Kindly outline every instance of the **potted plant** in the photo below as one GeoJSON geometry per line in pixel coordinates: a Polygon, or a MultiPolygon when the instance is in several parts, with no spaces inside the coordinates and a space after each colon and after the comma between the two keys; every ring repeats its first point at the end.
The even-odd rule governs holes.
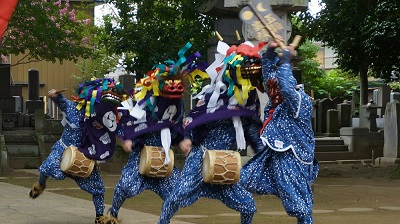
{"type": "Polygon", "coordinates": [[[391,88],[392,92],[400,92],[400,82],[395,81],[393,82],[388,83],[388,86],[391,88]]]}

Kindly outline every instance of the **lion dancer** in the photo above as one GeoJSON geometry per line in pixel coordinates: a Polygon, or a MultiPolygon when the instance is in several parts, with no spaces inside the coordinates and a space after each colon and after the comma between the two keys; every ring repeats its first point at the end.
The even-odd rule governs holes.
{"type": "Polygon", "coordinates": [[[139,194],[145,190],[151,190],[161,197],[164,201],[170,194],[175,185],[180,173],[173,161],[174,158],[169,156],[170,145],[179,143],[183,138],[183,129],[182,124],[184,113],[184,105],[182,100],[184,89],[184,85],[182,81],[183,70],[191,64],[184,56],[185,52],[192,46],[188,42],[178,53],[179,57],[179,61],[168,60],[161,64],[156,65],[136,84],[133,96],[136,102],[135,106],[132,99],[125,101],[119,109],[122,114],[121,121],[123,125],[123,132],[121,136],[124,150],[129,154],[128,163],[124,166],[120,179],[115,187],[111,206],[107,220],[103,223],[119,223],[118,215],[119,211],[126,199],[131,198],[139,194]],[[165,158],[159,166],[173,166],[171,173],[159,176],[143,172],[140,170],[146,158],[141,156],[141,151],[155,147],[164,153],[165,158]]]}
{"type": "Polygon", "coordinates": [[[63,156],[64,151],[69,147],[75,147],[86,156],[86,159],[96,161],[103,161],[111,157],[114,153],[117,130],[117,107],[122,100],[123,94],[123,90],[121,85],[116,83],[113,79],[106,78],[102,79],[97,79],[80,84],[74,101],[67,100],[61,92],[53,89],[48,92],[48,95],[57,106],[63,112],[63,118],[62,123],[64,127],[61,137],[53,146],[49,155],[39,168],[39,175],[38,182],[34,184],[28,195],[33,199],[37,198],[46,189],[46,182],[49,177],[58,180],[62,180],[68,177],[74,180],[82,190],[92,194],[96,217],[94,223],[100,223],[103,218],[104,206],[104,198],[105,188],[97,165],[94,165],[92,172],[85,175],[77,174],[75,175],[68,170],[61,170],[61,163],[68,159],[63,156]]]}
{"type": "Polygon", "coordinates": [[[313,195],[311,185],[316,178],[318,171],[318,163],[314,156],[314,149],[315,145],[314,134],[311,126],[312,108],[312,102],[310,98],[297,83],[292,73],[291,60],[294,54],[294,46],[289,46],[284,49],[280,59],[274,49],[279,45],[276,41],[272,41],[263,57],[263,78],[269,100],[265,108],[265,121],[261,132],[261,137],[266,149],[257,154],[246,163],[242,169],[240,183],[253,193],[275,195],[280,198],[288,215],[297,218],[299,224],[309,224],[313,223],[312,213],[313,205],[313,195]]]}
{"type": "Polygon", "coordinates": [[[206,70],[211,79],[211,83],[203,87],[200,93],[194,97],[198,99],[197,105],[185,119],[185,139],[180,144],[180,148],[187,156],[181,175],[173,191],[164,203],[158,223],[167,224],[180,207],[188,207],[201,197],[205,197],[219,200],[230,208],[240,212],[242,224],[251,224],[256,207],[252,194],[239,185],[233,182],[229,184],[216,184],[204,182],[202,175],[202,164],[206,150],[219,150],[236,151],[245,150],[248,142],[256,152],[264,148],[258,134],[262,124],[259,117],[259,103],[256,88],[260,82],[252,76],[261,76],[261,57],[258,52],[262,46],[254,46],[248,42],[235,46],[230,47],[223,42],[219,42],[217,49],[216,59],[206,70]]]}

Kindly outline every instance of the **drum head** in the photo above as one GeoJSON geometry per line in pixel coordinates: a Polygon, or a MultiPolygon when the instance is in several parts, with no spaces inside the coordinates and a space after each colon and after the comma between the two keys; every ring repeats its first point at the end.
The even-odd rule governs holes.
{"type": "Polygon", "coordinates": [[[214,167],[214,161],[210,161],[214,158],[215,161],[215,157],[213,157],[211,155],[211,151],[209,150],[207,150],[204,157],[202,167],[202,174],[204,182],[208,183],[212,183],[213,179],[214,167]]]}
{"type": "Polygon", "coordinates": [[[149,146],[145,146],[141,151],[140,156],[139,169],[139,173],[146,176],[153,177],[162,178],[170,176],[174,167],[174,155],[173,151],[169,148],[168,154],[171,160],[170,164],[166,165],[164,164],[165,160],[165,153],[161,147],[149,146]]]}
{"type": "Polygon", "coordinates": [[[151,148],[148,146],[144,146],[146,147],[142,148],[140,155],[139,169],[139,173],[142,175],[144,175],[148,173],[151,167],[151,148]]]}
{"type": "Polygon", "coordinates": [[[234,184],[238,182],[240,175],[241,164],[241,160],[240,153],[235,151],[227,150],[207,150],[204,157],[202,167],[202,173],[203,179],[205,183],[216,184],[234,184]]]}
{"type": "Polygon", "coordinates": [[[60,168],[63,172],[67,172],[70,168],[72,164],[75,159],[75,154],[73,150],[75,150],[73,146],[70,146],[66,148],[63,153],[62,159],[60,164],[60,168]]]}

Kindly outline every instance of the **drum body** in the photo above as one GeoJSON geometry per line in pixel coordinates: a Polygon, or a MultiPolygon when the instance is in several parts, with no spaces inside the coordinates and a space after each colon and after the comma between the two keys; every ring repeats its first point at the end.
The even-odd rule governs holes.
{"type": "Polygon", "coordinates": [[[80,177],[85,178],[89,176],[93,170],[95,164],[95,160],[89,159],[81,152],[74,146],[69,146],[64,150],[60,166],[61,170],[66,173],[71,175],[80,177]]]}
{"type": "Polygon", "coordinates": [[[141,151],[140,157],[139,168],[139,172],[140,174],[152,177],[157,177],[161,178],[170,176],[172,172],[174,165],[174,154],[172,150],[170,148],[169,152],[169,156],[171,160],[171,163],[167,165],[164,165],[165,159],[165,153],[161,147],[149,146],[144,146],[141,151]]]}
{"type": "Polygon", "coordinates": [[[202,167],[202,174],[204,182],[212,184],[234,184],[238,182],[240,175],[240,170],[242,165],[241,161],[241,157],[239,152],[228,150],[207,150],[204,157],[202,167]]]}

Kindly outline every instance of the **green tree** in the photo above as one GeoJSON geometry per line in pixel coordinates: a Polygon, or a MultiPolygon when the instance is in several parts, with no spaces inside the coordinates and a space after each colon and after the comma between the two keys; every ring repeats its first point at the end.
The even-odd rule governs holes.
{"type": "Polygon", "coordinates": [[[343,71],[339,69],[334,69],[325,73],[323,77],[320,77],[315,81],[319,83],[318,86],[315,86],[315,98],[320,99],[328,97],[333,98],[339,97],[340,98],[344,98],[350,100],[354,90],[358,90],[359,83],[357,79],[353,74],[343,71]]]}
{"type": "Polygon", "coordinates": [[[105,46],[102,40],[108,34],[106,34],[104,26],[100,25],[94,29],[93,42],[94,46],[91,58],[83,59],[77,61],[76,65],[80,72],[79,77],[76,73],[72,75],[80,82],[84,82],[89,80],[94,77],[99,78],[108,73],[115,71],[118,66],[120,58],[118,55],[111,53],[107,50],[108,46],[105,46]]]}
{"type": "Polygon", "coordinates": [[[92,39],[93,23],[89,16],[79,10],[73,9],[70,5],[69,1],[53,0],[48,1],[42,0],[19,0],[1,42],[0,49],[0,54],[3,61],[7,59],[6,55],[15,54],[13,55],[26,54],[24,58],[19,61],[14,62],[10,66],[42,60],[56,62],[57,59],[61,63],[65,60],[77,61],[79,57],[88,58],[91,56],[93,49],[92,39]]]}
{"type": "Polygon", "coordinates": [[[161,1],[151,0],[112,0],[106,2],[114,4],[119,14],[117,19],[110,17],[105,19],[105,27],[109,35],[103,39],[105,45],[110,46],[109,52],[119,54],[124,56],[123,64],[128,73],[136,73],[139,78],[149,70],[157,63],[163,62],[168,59],[177,60],[177,54],[180,48],[190,41],[193,45],[190,51],[199,51],[205,59],[208,46],[208,40],[212,36],[213,24],[213,18],[203,14],[196,10],[204,1],[198,0],[165,0],[161,1]]]}
{"type": "Polygon", "coordinates": [[[344,71],[350,71],[360,77],[360,104],[364,105],[368,103],[368,71],[371,71],[376,76],[388,79],[392,71],[400,68],[400,26],[400,1],[384,0],[321,0],[323,7],[321,11],[314,17],[307,15],[303,15],[304,21],[307,25],[305,31],[316,40],[320,41],[331,47],[336,51],[338,58],[336,62],[344,71]]]}
{"type": "Polygon", "coordinates": [[[304,43],[299,46],[298,50],[299,54],[300,62],[298,62],[296,66],[300,68],[302,72],[302,80],[310,90],[314,90],[318,88],[319,84],[319,80],[325,75],[325,72],[321,67],[318,61],[316,60],[319,47],[308,40],[307,39],[304,43]]]}

